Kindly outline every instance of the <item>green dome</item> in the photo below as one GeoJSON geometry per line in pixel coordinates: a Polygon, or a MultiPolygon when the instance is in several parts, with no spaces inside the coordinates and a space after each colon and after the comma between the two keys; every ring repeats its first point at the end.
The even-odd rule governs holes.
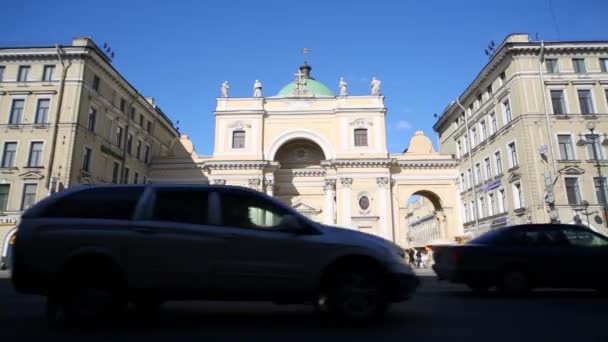
{"type": "MultiPolygon", "coordinates": [[[[305,79],[306,85],[306,89],[310,95],[319,96],[330,96],[332,97],[336,95],[332,92],[329,88],[323,84],[315,80],[309,78],[305,79]]],[[[296,86],[295,82],[291,82],[282,88],[276,96],[282,96],[284,97],[292,95],[295,93],[296,86]]]]}

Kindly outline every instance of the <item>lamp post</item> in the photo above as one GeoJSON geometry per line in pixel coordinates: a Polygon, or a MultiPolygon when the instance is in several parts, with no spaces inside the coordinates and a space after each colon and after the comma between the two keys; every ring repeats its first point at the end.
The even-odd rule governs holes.
{"type": "Polygon", "coordinates": [[[591,142],[587,141],[587,144],[592,143],[593,159],[595,160],[598,176],[598,183],[600,189],[598,199],[601,202],[604,224],[606,224],[606,220],[608,216],[608,212],[606,194],[605,192],[606,188],[605,180],[602,174],[600,159],[602,157],[599,150],[599,134],[596,138],[594,131],[596,127],[596,123],[593,121],[589,121],[586,125],[587,129],[591,132],[591,142]],[[597,145],[595,144],[597,139],[597,145]]]}

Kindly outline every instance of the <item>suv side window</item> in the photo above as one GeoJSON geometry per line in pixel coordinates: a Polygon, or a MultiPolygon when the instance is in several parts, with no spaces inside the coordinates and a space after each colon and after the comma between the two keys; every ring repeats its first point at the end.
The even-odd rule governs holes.
{"type": "Polygon", "coordinates": [[[197,190],[179,189],[160,189],[156,191],[156,198],[151,219],[153,220],[166,221],[204,225],[209,224],[208,216],[209,212],[209,192],[197,190]]]}
{"type": "Polygon", "coordinates": [[[105,219],[130,220],[141,195],[145,191],[143,187],[113,187],[109,188],[93,188],[79,191],[59,200],[52,204],[42,213],[41,217],[58,218],[79,218],[88,219],[92,218],[105,219]]]}
{"type": "Polygon", "coordinates": [[[551,229],[529,229],[523,228],[512,231],[510,242],[515,245],[541,247],[558,247],[567,245],[567,241],[563,235],[559,230],[551,229]]]}
{"type": "Polygon", "coordinates": [[[257,229],[272,230],[277,229],[282,217],[287,214],[284,210],[275,206],[269,201],[245,194],[233,193],[220,193],[222,225],[226,226],[257,229]]]}
{"type": "Polygon", "coordinates": [[[608,246],[608,240],[595,234],[592,232],[585,229],[579,229],[572,227],[564,227],[563,230],[564,234],[569,242],[572,246],[583,247],[604,247],[608,246]]]}

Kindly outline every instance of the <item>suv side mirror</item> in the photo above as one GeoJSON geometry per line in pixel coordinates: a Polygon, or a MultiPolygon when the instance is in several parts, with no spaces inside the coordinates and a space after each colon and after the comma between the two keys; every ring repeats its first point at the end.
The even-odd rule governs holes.
{"type": "Polygon", "coordinates": [[[284,215],[280,223],[281,230],[291,232],[297,232],[301,231],[304,227],[302,223],[296,216],[291,214],[284,215]]]}

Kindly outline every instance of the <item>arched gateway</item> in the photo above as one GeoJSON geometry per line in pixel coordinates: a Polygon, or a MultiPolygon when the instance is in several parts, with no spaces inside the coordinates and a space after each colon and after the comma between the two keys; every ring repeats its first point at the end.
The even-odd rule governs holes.
{"type": "MultiPolygon", "coordinates": [[[[371,95],[347,95],[346,82],[341,82],[338,96],[310,75],[311,67],[305,63],[296,75],[296,79],[288,84],[275,96],[263,96],[258,92],[251,97],[230,97],[226,94],[218,98],[215,113],[215,143],[213,157],[198,156],[194,153],[152,165],[152,181],[156,182],[200,179],[201,183],[240,185],[255,189],[277,197],[311,218],[325,224],[342,226],[381,236],[405,246],[409,244],[406,221],[408,198],[413,194],[430,195],[442,217],[441,238],[452,238],[462,232],[457,192],[457,175],[456,162],[451,155],[443,155],[434,151],[430,139],[420,131],[416,132],[404,153],[388,154],[386,146],[385,116],[387,111],[378,84],[371,95]],[[197,167],[186,167],[193,164],[197,167]]],[[[183,145],[191,147],[190,141],[185,135],[182,139],[183,145]]]]}

